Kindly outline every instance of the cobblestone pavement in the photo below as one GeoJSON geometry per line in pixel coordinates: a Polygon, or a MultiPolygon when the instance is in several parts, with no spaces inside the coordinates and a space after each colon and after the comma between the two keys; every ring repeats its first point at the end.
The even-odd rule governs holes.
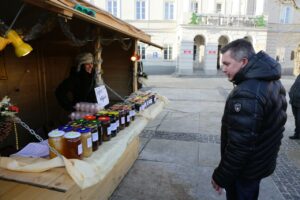
{"type": "MultiPolygon", "coordinates": [[[[298,166],[289,159],[287,153],[290,150],[300,150],[300,142],[292,140],[284,140],[283,138],[281,147],[277,161],[277,166],[275,171],[271,177],[278,189],[286,200],[300,200],[300,167],[298,166]]],[[[148,130],[144,130],[140,137],[146,138],[150,139],[148,141],[152,139],[165,139],[169,140],[190,141],[196,141],[201,143],[205,143],[220,144],[220,139],[218,135],[208,135],[196,133],[187,133],[167,132],[148,130]]]]}

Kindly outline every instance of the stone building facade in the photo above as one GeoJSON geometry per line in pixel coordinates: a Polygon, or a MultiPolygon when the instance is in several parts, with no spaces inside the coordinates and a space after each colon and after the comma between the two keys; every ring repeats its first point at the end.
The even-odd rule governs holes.
{"type": "Polygon", "coordinates": [[[192,74],[199,70],[203,71],[208,74],[216,74],[220,68],[220,48],[233,40],[240,38],[245,38],[252,42],[256,51],[264,50],[279,61],[282,65],[285,73],[297,72],[299,67],[300,31],[300,10],[297,10],[293,4],[292,0],[199,0],[100,0],[89,0],[95,5],[110,12],[115,16],[141,29],[152,36],[152,41],[164,47],[162,51],[156,48],[143,44],[139,44],[139,51],[143,60],[144,66],[159,66],[163,67],[172,66],[176,67],[176,73],[180,75],[192,74]]]}

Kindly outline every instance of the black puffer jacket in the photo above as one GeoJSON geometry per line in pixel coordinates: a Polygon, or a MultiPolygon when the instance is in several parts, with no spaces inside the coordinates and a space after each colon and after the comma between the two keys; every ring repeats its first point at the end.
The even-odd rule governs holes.
{"type": "Polygon", "coordinates": [[[300,106],[300,75],[298,75],[295,81],[291,87],[289,94],[290,99],[290,103],[291,105],[299,108],[300,106]]]}
{"type": "Polygon", "coordinates": [[[57,88],[55,92],[56,97],[60,105],[67,111],[75,111],[74,107],[77,102],[97,102],[95,93],[94,89],[96,84],[95,79],[95,71],[94,71],[90,74],[85,71],[83,67],[80,68],[82,69],[78,72],[71,72],[70,76],[61,83],[57,88]]]}
{"type": "Polygon", "coordinates": [[[222,119],[221,136],[221,160],[218,166],[213,173],[213,180],[220,186],[224,188],[228,187],[236,178],[255,179],[261,179],[268,176],[273,173],[276,165],[276,160],[280,146],[287,117],[286,112],[287,105],[285,95],[285,90],[280,81],[281,71],[281,66],[273,59],[263,52],[259,52],[250,59],[248,64],[237,73],[233,81],[236,86],[229,95],[225,107],[224,114],[222,119]]]}

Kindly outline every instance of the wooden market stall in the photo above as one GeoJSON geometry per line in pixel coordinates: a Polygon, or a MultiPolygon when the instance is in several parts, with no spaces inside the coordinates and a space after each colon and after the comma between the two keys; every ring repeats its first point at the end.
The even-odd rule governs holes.
{"type": "MultiPolygon", "coordinates": [[[[1,0],[0,25],[0,32],[6,29],[13,29],[22,37],[24,41],[32,46],[33,50],[30,54],[23,57],[16,57],[13,45],[7,45],[0,53],[0,97],[7,95],[20,107],[19,117],[26,122],[43,138],[47,138],[47,132],[65,122],[67,115],[57,103],[54,92],[59,83],[69,75],[74,59],[78,53],[90,51],[94,54],[97,62],[96,66],[99,77],[116,92],[123,97],[127,96],[137,89],[136,62],[131,62],[130,57],[136,52],[138,41],[161,48],[161,47],[151,42],[150,36],[138,29],[102,10],[82,1],[77,4],[73,1],[63,0],[12,0],[8,3],[1,0]]],[[[126,148],[116,161],[117,164],[112,167],[103,180],[97,184],[84,190],[80,189],[72,180],[63,168],[57,168],[41,173],[28,173],[16,172],[0,169],[0,199],[24,199],[24,195],[32,195],[32,199],[107,199],[126,173],[137,157],[139,145],[138,138],[136,134],[129,140],[126,148]]],[[[16,128],[18,135],[18,148],[20,149],[35,139],[17,124],[16,128]]],[[[5,155],[8,146],[15,146],[15,137],[13,129],[12,134],[0,144],[0,156],[5,155]]],[[[115,101],[119,100],[114,94],[108,91],[110,100],[115,101]]],[[[140,119],[144,126],[147,121],[140,119]]],[[[142,126],[137,130],[141,131],[142,126]]]]}
{"type": "MultiPolygon", "coordinates": [[[[55,98],[54,92],[59,83],[70,74],[70,69],[74,64],[74,59],[78,53],[88,51],[93,53],[98,60],[98,64],[101,69],[102,77],[106,84],[123,97],[128,95],[133,92],[136,88],[135,64],[130,59],[136,49],[136,43],[139,41],[159,47],[151,42],[149,35],[104,11],[89,5],[81,1],[81,4],[95,11],[95,15],[91,16],[74,9],[74,2],[66,0],[25,0],[24,2],[20,0],[13,0],[9,3],[1,2],[0,23],[3,22],[8,26],[12,24],[22,5],[25,1],[25,6],[13,25],[12,29],[17,30],[23,36],[25,41],[33,47],[33,51],[29,55],[19,58],[15,55],[13,45],[7,45],[5,49],[0,52],[0,97],[7,95],[11,98],[13,102],[19,106],[21,110],[18,116],[25,121],[44,138],[49,130],[66,120],[65,118],[66,114],[58,104],[55,98]]],[[[28,134],[23,134],[24,130],[17,126],[19,134],[20,147],[25,145],[33,138],[28,134]]],[[[120,100],[113,93],[109,93],[110,101],[120,100]]],[[[3,143],[10,144],[14,143],[14,137],[11,136],[3,143]]]]}

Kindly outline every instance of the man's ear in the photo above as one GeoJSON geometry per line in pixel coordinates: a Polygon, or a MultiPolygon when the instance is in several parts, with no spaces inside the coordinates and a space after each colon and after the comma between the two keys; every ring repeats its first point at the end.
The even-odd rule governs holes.
{"type": "Polygon", "coordinates": [[[249,61],[248,58],[244,58],[240,61],[242,61],[242,68],[246,66],[247,65],[249,61]]]}

